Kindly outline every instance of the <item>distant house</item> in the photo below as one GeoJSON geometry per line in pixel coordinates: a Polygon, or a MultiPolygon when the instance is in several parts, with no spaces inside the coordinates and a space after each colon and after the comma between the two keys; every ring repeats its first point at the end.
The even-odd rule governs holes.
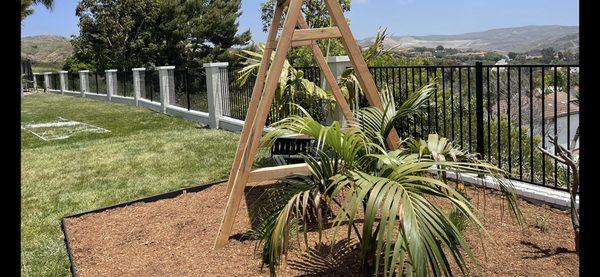
{"type": "Polygon", "coordinates": [[[541,59],[543,57],[540,55],[526,55],[525,58],[527,60],[541,59]]]}
{"type": "Polygon", "coordinates": [[[495,63],[496,66],[503,66],[508,65],[508,63],[506,59],[502,59],[495,63]]]}
{"type": "MultiPolygon", "coordinates": [[[[541,88],[534,91],[531,103],[528,94],[522,96],[520,100],[516,97],[512,97],[510,103],[510,120],[512,126],[517,127],[519,123],[519,106],[521,106],[521,114],[520,123],[528,129],[533,125],[533,135],[538,135],[544,138],[545,144],[547,148],[552,149],[548,135],[554,135],[555,123],[558,142],[562,145],[567,146],[567,142],[572,142],[579,124],[579,107],[576,103],[575,93],[571,89],[571,96],[564,92],[560,91],[556,94],[547,90],[544,96],[542,105],[541,88]],[[533,109],[533,124],[531,122],[531,106],[533,109]],[[542,121],[542,107],[544,116],[542,121]],[[556,96],[556,105],[555,102],[555,94],[556,96]]],[[[498,103],[498,107],[491,107],[492,113],[495,115],[499,106],[501,115],[508,115],[508,103],[506,99],[502,99],[498,103]]],[[[576,143],[575,148],[579,148],[579,143],[576,143]]]]}
{"type": "MultiPolygon", "coordinates": [[[[554,119],[556,116],[556,131],[558,138],[558,142],[562,145],[567,146],[567,137],[570,143],[573,139],[579,124],[579,106],[574,103],[574,98],[569,99],[568,94],[560,91],[556,95],[556,105],[555,102],[555,93],[549,93],[545,95],[544,120],[547,134],[554,135],[554,119]]],[[[546,145],[550,146],[549,137],[545,136],[546,145]]],[[[576,143],[575,148],[579,147],[579,143],[576,143]]],[[[539,132],[541,135],[541,126],[539,126],[539,132]]]]}

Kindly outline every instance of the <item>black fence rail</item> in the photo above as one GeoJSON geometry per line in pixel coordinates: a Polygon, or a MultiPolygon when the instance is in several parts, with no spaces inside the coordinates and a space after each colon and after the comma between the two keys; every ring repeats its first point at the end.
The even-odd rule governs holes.
{"type": "Polygon", "coordinates": [[[91,93],[102,94],[107,94],[106,78],[106,74],[103,72],[91,72],[89,76],[89,83],[90,91],[91,93]]]}
{"type": "Polygon", "coordinates": [[[133,82],[133,72],[131,71],[120,71],[118,72],[117,73],[117,89],[116,94],[120,96],[129,97],[133,97],[134,95],[133,82]]]}
{"type": "MultiPolygon", "coordinates": [[[[549,142],[548,135],[556,136],[561,144],[570,147],[579,123],[578,90],[579,70],[578,65],[490,66],[479,65],[475,66],[374,67],[370,69],[380,90],[390,92],[394,97],[396,105],[400,105],[409,94],[430,83],[434,83],[436,88],[428,106],[426,115],[410,122],[397,122],[398,131],[403,136],[411,135],[425,138],[427,134],[436,133],[451,139],[455,145],[475,153],[480,153],[483,159],[498,166],[510,174],[513,179],[564,190],[568,188],[571,174],[565,166],[544,156],[537,146],[553,149],[549,142]]],[[[357,106],[365,106],[366,100],[361,95],[357,106]]]]}
{"type": "Polygon", "coordinates": [[[175,101],[174,105],[190,110],[208,112],[208,99],[206,81],[206,74],[204,69],[177,69],[174,71],[175,91],[175,101]]]}
{"type": "Polygon", "coordinates": [[[143,95],[140,96],[143,98],[155,102],[160,102],[160,79],[158,70],[147,70],[144,75],[145,81],[145,87],[143,95]]]}
{"type": "Polygon", "coordinates": [[[81,91],[81,89],[80,76],[78,72],[70,72],[69,71],[68,76],[67,90],[77,92],[81,91]]]}

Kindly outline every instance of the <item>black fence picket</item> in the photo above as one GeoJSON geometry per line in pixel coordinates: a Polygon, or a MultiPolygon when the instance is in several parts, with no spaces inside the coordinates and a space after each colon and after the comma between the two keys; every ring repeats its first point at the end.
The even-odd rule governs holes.
{"type": "Polygon", "coordinates": [[[208,99],[206,83],[206,74],[204,69],[176,69],[174,73],[175,89],[175,105],[190,110],[208,112],[208,99]]]}
{"type": "Polygon", "coordinates": [[[118,72],[117,73],[117,90],[116,94],[120,96],[129,97],[133,97],[134,92],[133,89],[133,72],[131,71],[120,71],[118,72]]]}
{"type": "Polygon", "coordinates": [[[160,83],[159,74],[158,70],[146,70],[144,76],[145,86],[144,93],[141,97],[148,100],[155,102],[160,102],[160,83]]]}
{"type": "Polygon", "coordinates": [[[68,90],[75,92],[80,92],[81,90],[80,76],[78,72],[69,72],[68,75],[68,90]]]}
{"type": "Polygon", "coordinates": [[[46,89],[44,79],[44,75],[36,75],[35,82],[36,80],[36,85],[37,89],[41,90],[45,90],[46,89]]]}
{"type": "Polygon", "coordinates": [[[106,80],[106,76],[105,72],[91,72],[89,76],[89,81],[90,91],[91,93],[102,94],[107,94],[106,80]]]}

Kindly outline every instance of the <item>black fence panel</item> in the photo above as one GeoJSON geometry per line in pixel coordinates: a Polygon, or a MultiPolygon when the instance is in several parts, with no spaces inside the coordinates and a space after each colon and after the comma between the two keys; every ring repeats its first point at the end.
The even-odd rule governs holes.
{"type": "Polygon", "coordinates": [[[103,72],[91,72],[89,76],[89,81],[90,93],[103,94],[107,94],[106,78],[106,74],[103,72]]]}
{"type": "Polygon", "coordinates": [[[44,75],[36,75],[35,82],[36,80],[36,85],[37,89],[44,90],[46,89],[44,79],[44,75]]]}
{"type": "Polygon", "coordinates": [[[206,112],[208,112],[208,105],[205,69],[176,69],[174,73],[175,87],[175,101],[174,105],[191,110],[206,112]]]}
{"type": "MultiPolygon", "coordinates": [[[[480,152],[482,158],[508,172],[513,179],[563,190],[568,188],[571,174],[565,166],[543,155],[537,146],[553,150],[547,135],[556,136],[561,144],[568,147],[579,147],[572,143],[579,124],[578,89],[579,70],[577,65],[567,66],[562,65],[524,66],[425,66],[403,67],[372,67],[370,70],[380,91],[391,93],[398,108],[408,96],[429,83],[435,84],[435,88],[423,117],[397,122],[397,129],[401,136],[405,137],[409,135],[426,138],[428,134],[437,133],[452,140],[456,146],[473,153],[480,152]]],[[[354,107],[368,106],[366,99],[359,93],[354,107]]]]}
{"type": "Polygon", "coordinates": [[[148,100],[155,102],[160,102],[160,79],[158,70],[147,70],[144,75],[145,81],[145,86],[144,93],[141,97],[148,100]]]}
{"type": "Polygon", "coordinates": [[[134,95],[133,82],[133,72],[131,71],[120,71],[118,72],[117,73],[117,90],[116,94],[120,96],[129,97],[133,97],[134,95]]]}
{"type": "Polygon", "coordinates": [[[60,77],[58,73],[53,73],[49,75],[49,89],[54,90],[59,90],[61,89],[60,84],[60,77]]]}
{"type": "MultiPolygon", "coordinates": [[[[290,104],[296,104],[304,108],[316,119],[320,121],[326,121],[334,109],[334,102],[328,99],[324,99],[311,95],[307,95],[302,88],[298,87],[293,88],[290,86],[302,86],[297,83],[288,85],[284,92],[277,91],[270,109],[267,121],[267,125],[283,119],[291,115],[296,115],[301,113],[300,109],[290,104]]],[[[244,78],[240,68],[229,68],[221,70],[221,81],[227,80],[229,84],[227,90],[222,91],[223,114],[236,119],[244,120],[246,115],[249,104],[256,79],[256,70],[253,71],[244,78]]],[[[294,69],[301,71],[302,76],[315,84],[316,86],[321,87],[321,80],[320,69],[317,67],[299,67],[294,69]]]]}
{"type": "Polygon", "coordinates": [[[68,75],[68,85],[67,83],[68,88],[67,89],[71,91],[77,92],[81,91],[81,89],[80,76],[78,72],[69,72],[68,75]]]}
{"type": "Polygon", "coordinates": [[[221,81],[226,80],[228,83],[227,90],[222,90],[222,107],[223,115],[241,120],[245,120],[256,78],[256,70],[255,70],[247,76],[247,79],[243,80],[240,70],[242,68],[230,68],[226,69],[222,69],[220,74],[221,81]]]}

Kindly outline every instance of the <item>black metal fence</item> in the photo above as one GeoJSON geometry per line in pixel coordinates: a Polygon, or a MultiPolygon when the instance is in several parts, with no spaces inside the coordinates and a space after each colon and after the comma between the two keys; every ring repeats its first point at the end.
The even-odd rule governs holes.
{"type": "MultiPolygon", "coordinates": [[[[318,120],[325,121],[334,109],[334,102],[327,99],[316,98],[306,94],[302,88],[299,88],[302,84],[290,82],[283,93],[278,91],[275,96],[269,112],[267,124],[273,123],[293,114],[300,114],[300,110],[295,106],[289,104],[293,103],[306,108],[309,113],[318,120]]],[[[241,120],[245,120],[245,118],[251,97],[252,92],[256,79],[256,71],[250,74],[246,80],[243,80],[239,71],[242,68],[230,68],[221,70],[221,82],[227,81],[228,85],[227,89],[221,92],[223,114],[227,116],[241,120]]],[[[308,79],[316,85],[321,87],[321,80],[320,69],[317,67],[298,67],[296,69],[302,72],[304,78],[308,79]]]]}
{"type": "MultiPolygon", "coordinates": [[[[437,85],[425,116],[410,122],[399,122],[397,126],[401,135],[423,137],[431,133],[437,133],[450,139],[458,146],[473,153],[481,153],[481,157],[508,172],[513,179],[564,190],[569,187],[570,173],[566,167],[544,156],[537,146],[553,149],[549,142],[548,135],[557,136],[561,144],[570,147],[579,123],[578,109],[578,65],[486,66],[478,64],[470,66],[374,67],[370,69],[380,90],[392,93],[398,106],[411,93],[431,82],[437,85]]],[[[366,101],[362,96],[358,106],[364,106],[366,101]]]]}
{"type": "Polygon", "coordinates": [[[32,89],[34,85],[34,81],[32,68],[30,60],[21,58],[21,68],[20,66],[21,77],[23,81],[22,84],[22,88],[25,90],[30,90],[32,89]]]}
{"type": "Polygon", "coordinates": [[[69,71],[68,76],[67,90],[72,91],[81,91],[80,75],[76,72],[70,72],[69,71]]]}
{"type": "Polygon", "coordinates": [[[44,75],[36,75],[35,82],[36,80],[36,85],[37,89],[45,90],[46,88],[45,86],[44,75]]]}
{"type": "MultiPolygon", "coordinates": [[[[530,183],[565,190],[569,187],[570,173],[566,167],[543,155],[538,146],[552,150],[548,135],[557,136],[560,143],[570,148],[578,145],[571,145],[579,124],[578,105],[579,85],[579,65],[516,65],[494,66],[478,64],[474,66],[417,66],[371,67],[370,70],[380,91],[392,93],[397,107],[411,94],[429,83],[436,84],[425,115],[415,120],[397,122],[397,129],[402,137],[412,136],[425,138],[429,134],[437,133],[452,140],[456,146],[473,153],[481,153],[481,158],[498,166],[510,174],[511,178],[530,183]]],[[[245,83],[240,80],[237,67],[222,71],[222,78],[228,77],[228,95],[222,94],[224,115],[242,120],[245,118],[256,76],[252,73],[245,83]]],[[[302,93],[284,93],[276,95],[269,116],[268,124],[299,112],[287,104],[295,102],[308,109],[309,113],[320,120],[326,120],[331,112],[332,102],[317,100],[302,93]]],[[[304,72],[304,77],[322,86],[319,68],[296,68],[304,72]]],[[[351,97],[351,106],[358,108],[368,106],[367,99],[356,90],[356,97],[351,97]]]]}
{"type": "Polygon", "coordinates": [[[155,102],[160,102],[160,79],[158,70],[147,70],[144,75],[145,85],[144,93],[141,97],[148,100],[155,102]]]}
{"type": "Polygon", "coordinates": [[[58,73],[51,73],[53,74],[49,74],[49,89],[55,90],[59,90],[61,89],[60,84],[60,77],[58,73]]]}
{"type": "Polygon", "coordinates": [[[176,69],[174,73],[175,87],[175,101],[174,105],[191,110],[206,112],[208,112],[208,105],[206,81],[206,74],[204,69],[176,69]]]}
{"type": "Polygon", "coordinates": [[[107,94],[106,79],[106,74],[103,72],[91,72],[89,76],[89,86],[91,91],[90,92],[98,94],[107,94]]]}
{"type": "Polygon", "coordinates": [[[238,71],[242,68],[229,68],[220,70],[220,78],[222,84],[227,80],[227,90],[221,90],[222,104],[222,109],[223,115],[241,120],[245,120],[246,115],[256,78],[256,71],[255,71],[249,75],[246,81],[241,80],[241,75],[238,71]]]}
{"type": "MultiPolygon", "coordinates": [[[[425,138],[429,134],[437,133],[452,140],[455,145],[472,153],[480,153],[482,159],[498,166],[510,174],[513,179],[566,191],[569,185],[571,172],[565,166],[542,154],[538,147],[552,150],[548,136],[556,136],[561,144],[569,148],[578,148],[578,143],[573,141],[579,125],[579,65],[513,65],[495,66],[478,64],[474,66],[416,66],[370,67],[371,72],[380,92],[392,94],[397,108],[411,94],[428,84],[434,84],[434,90],[425,114],[419,118],[397,122],[396,128],[402,137],[411,136],[425,138]]],[[[331,115],[335,107],[334,101],[307,94],[303,84],[293,75],[283,91],[277,91],[268,116],[268,125],[301,111],[289,103],[294,103],[305,108],[316,119],[325,123],[332,119],[331,115]]],[[[239,68],[227,68],[220,71],[221,83],[227,85],[221,87],[222,107],[223,115],[241,120],[245,119],[256,77],[255,72],[251,73],[245,81],[240,78],[239,68]]],[[[174,73],[175,89],[175,105],[191,110],[208,112],[208,100],[205,70],[176,69],[174,73]]],[[[145,72],[145,89],[141,97],[156,102],[160,101],[159,71],[149,70],[145,72]]],[[[129,71],[120,73],[118,77],[118,95],[133,96],[133,74],[129,71]]],[[[90,73],[90,92],[106,94],[106,78],[104,73],[90,73]]],[[[314,67],[297,68],[303,77],[311,81],[317,86],[323,86],[319,67],[314,67]]],[[[350,104],[356,108],[369,106],[365,98],[357,88],[350,97],[350,104]]],[[[69,90],[79,90],[79,75],[69,73],[69,90]]],[[[60,90],[60,79],[58,74],[50,74],[50,89],[60,90]]],[[[39,80],[44,83],[41,75],[39,80]]]]}
{"type": "Polygon", "coordinates": [[[133,97],[134,93],[133,90],[133,72],[131,71],[120,71],[118,72],[117,73],[117,90],[116,94],[120,96],[129,97],[133,97]]]}

